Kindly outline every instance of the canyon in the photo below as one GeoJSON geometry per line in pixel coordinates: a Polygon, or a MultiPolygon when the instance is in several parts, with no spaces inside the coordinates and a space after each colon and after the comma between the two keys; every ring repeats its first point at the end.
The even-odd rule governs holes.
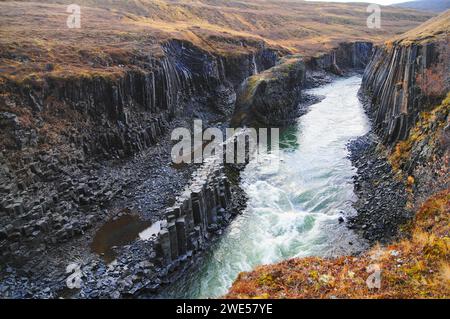
{"type": "MultiPolygon", "coordinates": [[[[201,119],[206,127],[227,128],[229,124],[284,127],[304,114],[321,98],[304,93],[306,89],[316,88],[342,77],[364,72],[361,91],[366,100],[366,110],[374,125],[374,132],[352,144],[352,161],[363,179],[355,182],[357,215],[349,221],[349,227],[371,243],[396,238],[400,226],[413,217],[412,210],[433,194],[448,189],[446,169],[448,156],[448,103],[432,114],[435,122],[417,128],[421,112],[441,103],[443,92],[426,94],[418,79],[437,65],[443,67],[448,77],[448,12],[422,26],[420,38],[414,31],[383,47],[378,42],[430,18],[431,14],[391,8],[391,14],[405,23],[388,20],[392,28],[382,34],[355,35],[349,31],[339,43],[331,30],[323,30],[329,37],[322,46],[317,47],[312,32],[287,39],[256,26],[248,27],[251,16],[261,16],[259,9],[246,2],[246,9],[226,8],[225,26],[210,19],[206,22],[199,17],[217,14],[217,8],[201,1],[194,5],[178,2],[179,12],[161,2],[147,4],[145,13],[133,2],[117,3],[114,11],[105,9],[102,0],[94,6],[89,0],[82,3],[84,28],[69,35],[58,26],[64,23],[64,0],[42,3],[6,1],[0,5],[2,32],[0,119],[1,132],[0,202],[1,296],[9,298],[152,298],[194,270],[234,220],[247,207],[247,197],[240,182],[245,165],[222,165],[212,158],[199,165],[172,165],[170,156],[172,128],[192,126],[192,119],[201,119]],[[413,129],[427,136],[431,130],[440,136],[408,141],[413,129]],[[76,274],[82,283],[69,290],[67,281],[76,274]],[[27,21],[14,22],[14,18],[36,9],[27,21]],[[434,165],[439,173],[432,175],[420,164],[434,165]],[[33,29],[44,20],[47,26],[38,32],[33,29]],[[378,184],[369,173],[376,171],[375,178],[386,178],[378,184]],[[247,27],[233,28],[237,20],[247,27]],[[193,19],[195,23],[186,26],[186,19],[193,19]],[[385,154],[378,149],[383,146],[389,149],[385,154]],[[69,267],[75,262],[79,273],[69,267]],[[53,35],[48,30],[60,30],[53,35]],[[17,36],[22,32],[30,37],[17,36]]],[[[329,15],[336,9],[361,11],[365,7],[328,4],[329,15]]],[[[289,13],[276,11],[282,24],[294,21],[289,13]]],[[[245,296],[234,287],[233,296],[245,296]]],[[[343,27],[356,28],[344,20],[343,27]]],[[[274,3],[263,4],[273,9],[274,3]]]]}

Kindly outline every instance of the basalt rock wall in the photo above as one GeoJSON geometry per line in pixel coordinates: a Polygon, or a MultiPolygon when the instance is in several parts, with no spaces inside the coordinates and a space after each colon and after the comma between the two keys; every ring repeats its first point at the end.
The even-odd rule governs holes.
{"type": "Polygon", "coordinates": [[[415,124],[421,111],[426,111],[431,105],[437,105],[448,89],[448,60],[448,44],[437,42],[430,42],[426,43],[411,43],[407,44],[395,43],[391,46],[383,46],[375,48],[374,54],[364,73],[362,87],[362,92],[369,96],[368,110],[373,119],[376,132],[380,135],[384,144],[393,145],[399,141],[407,138],[410,130],[415,124]],[[442,90],[432,91],[427,88],[442,86],[442,90]]]}
{"type": "Polygon", "coordinates": [[[342,43],[336,48],[327,53],[311,58],[307,63],[308,68],[312,70],[324,70],[341,76],[346,70],[353,69],[357,69],[361,70],[365,68],[369,61],[372,55],[373,44],[370,42],[353,42],[349,43],[342,43]]]}
{"type": "Polygon", "coordinates": [[[233,124],[236,126],[242,125],[265,126],[280,126],[284,125],[289,121],[296,118],[292,114],[296,112],[296,108],[300,101],[300,93],[305,81],[305,65],[301,56],[290,56],[284,58],[274,67],[266,71],[248,78],[243,84],[239,92],[239,96],[236,107],[236,111],[233,117],[233,124]]]}
{"type": "Polygon", "coordinates": [[[165,220],[161,221],[161,229],[156,236],[156,245],[157,257],[161,265],[165,266],[198,252],[208,245],[207,240],[218,230],[222,228],[230,219],[232,215],[236,213],[232,209],[232,199],[231,186],[225,174],[223,165],[213,160],[206,162],[204,166],[196,172],[191,183],[182,194],[178,197],[175,205],[167,209],[165,220]]]}
{"type": "MultiPolygon", "coordinates": [[[[204,99],[215,106],[216,111],[229,115],[233,109],[236,94],[234,90],[245,78],[274,65],[278,54],[270,49],[265,48],[263,44],[252,53],[233,56],[219,56],[203,50],[185,41],[172,40],[162,45],[163,56],[158,58],[149,56],[147,60],[138,62],[139,67],[133,66],[123,66],[122,74],[113,76],[91,75],[63,78],[48,77],[42,82],[29,85],[10,85],[24,106],[30,106],[37,117],[49,110],[66,107],[77,112],[86,125],[75,128],[78,134],[73,134],[67,138],[69,143],[74,143],[82,147],[86,155],[104,157],[113,155],[121,157],[129,156],[155,143],[156,139],[163,132],[169,121],[184,111],[185,107],[194,99],[204,99]]],[[[14,145],[18,148],[33,146],[26,142],[14,145]]]]}
{"type": "Polygon", "coordinates": [[[358,200],[354,205],[359,213],[350,220],[350,225],[371,242],[389,242],[394,238],[402,234],[402,228],[414,215],[414,211],[429,197],[449,187],[448,168],[450,131],[448,125],[449,100],[448,95],[449,66],[448,41],[432,37],[426,41],[420,40],[397,41],[375,48],[373,56],[364,73],[360,96],[372,123],[374,133],[351,143],[351,159],[358,172],[355,178],[355,190],[358,200]],[[446,94],[448,98],[442,101],[446,94]]]}

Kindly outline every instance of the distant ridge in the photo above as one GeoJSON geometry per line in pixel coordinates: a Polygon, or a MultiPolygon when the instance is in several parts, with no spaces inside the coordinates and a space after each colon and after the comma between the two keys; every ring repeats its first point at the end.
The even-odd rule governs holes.
{"type": "Polygon", "coordinates": [[[450,0],[420,0],[416,1],[410,1],[402,3],[400,3],[392,5],[393,6],[419,10],[435,12],[442,12],[446,10],[450,9],[450,0]]]}

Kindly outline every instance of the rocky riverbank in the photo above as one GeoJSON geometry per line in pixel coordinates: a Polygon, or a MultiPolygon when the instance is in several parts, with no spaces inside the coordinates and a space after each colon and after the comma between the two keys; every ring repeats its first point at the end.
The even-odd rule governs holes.
{"type": "Polygon", "coordinates": [[[353,229],[359,233],[372,244],[378,243],[389,243],[399,234],[400,226],[404,225],[413,216],[412,212],[406,209],[406,205],[408,196],[403,181],[398,179],[387,159],[381,151],[377,148],[379,145],[379,139],[374,133],[369,134],[350,143],[348,147],[350,152],[350,158],[354,167],[356,167],[357,172],[354,178],[354,190],[357,197],[357,201],[353,205],[357,212],[356,216],[349,218],[348,222],[349,228],[353,229]]]}

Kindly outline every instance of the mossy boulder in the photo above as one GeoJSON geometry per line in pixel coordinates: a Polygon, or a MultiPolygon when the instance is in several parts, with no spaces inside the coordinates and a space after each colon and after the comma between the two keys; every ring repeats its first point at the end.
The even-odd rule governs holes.
{"type": "Polygon", "coordinates": [[[243,84],[238,95],[235,112],[232,122],[234,126],[253,126],[260,127],[262,126],[275,127],[283,126],[296,118],[296,112],[300,99],[300,94],[305,82],[305,65],[303,59],[297,55],[283,57],[276,66],[259,74],[249,77],[243,84]]]}

